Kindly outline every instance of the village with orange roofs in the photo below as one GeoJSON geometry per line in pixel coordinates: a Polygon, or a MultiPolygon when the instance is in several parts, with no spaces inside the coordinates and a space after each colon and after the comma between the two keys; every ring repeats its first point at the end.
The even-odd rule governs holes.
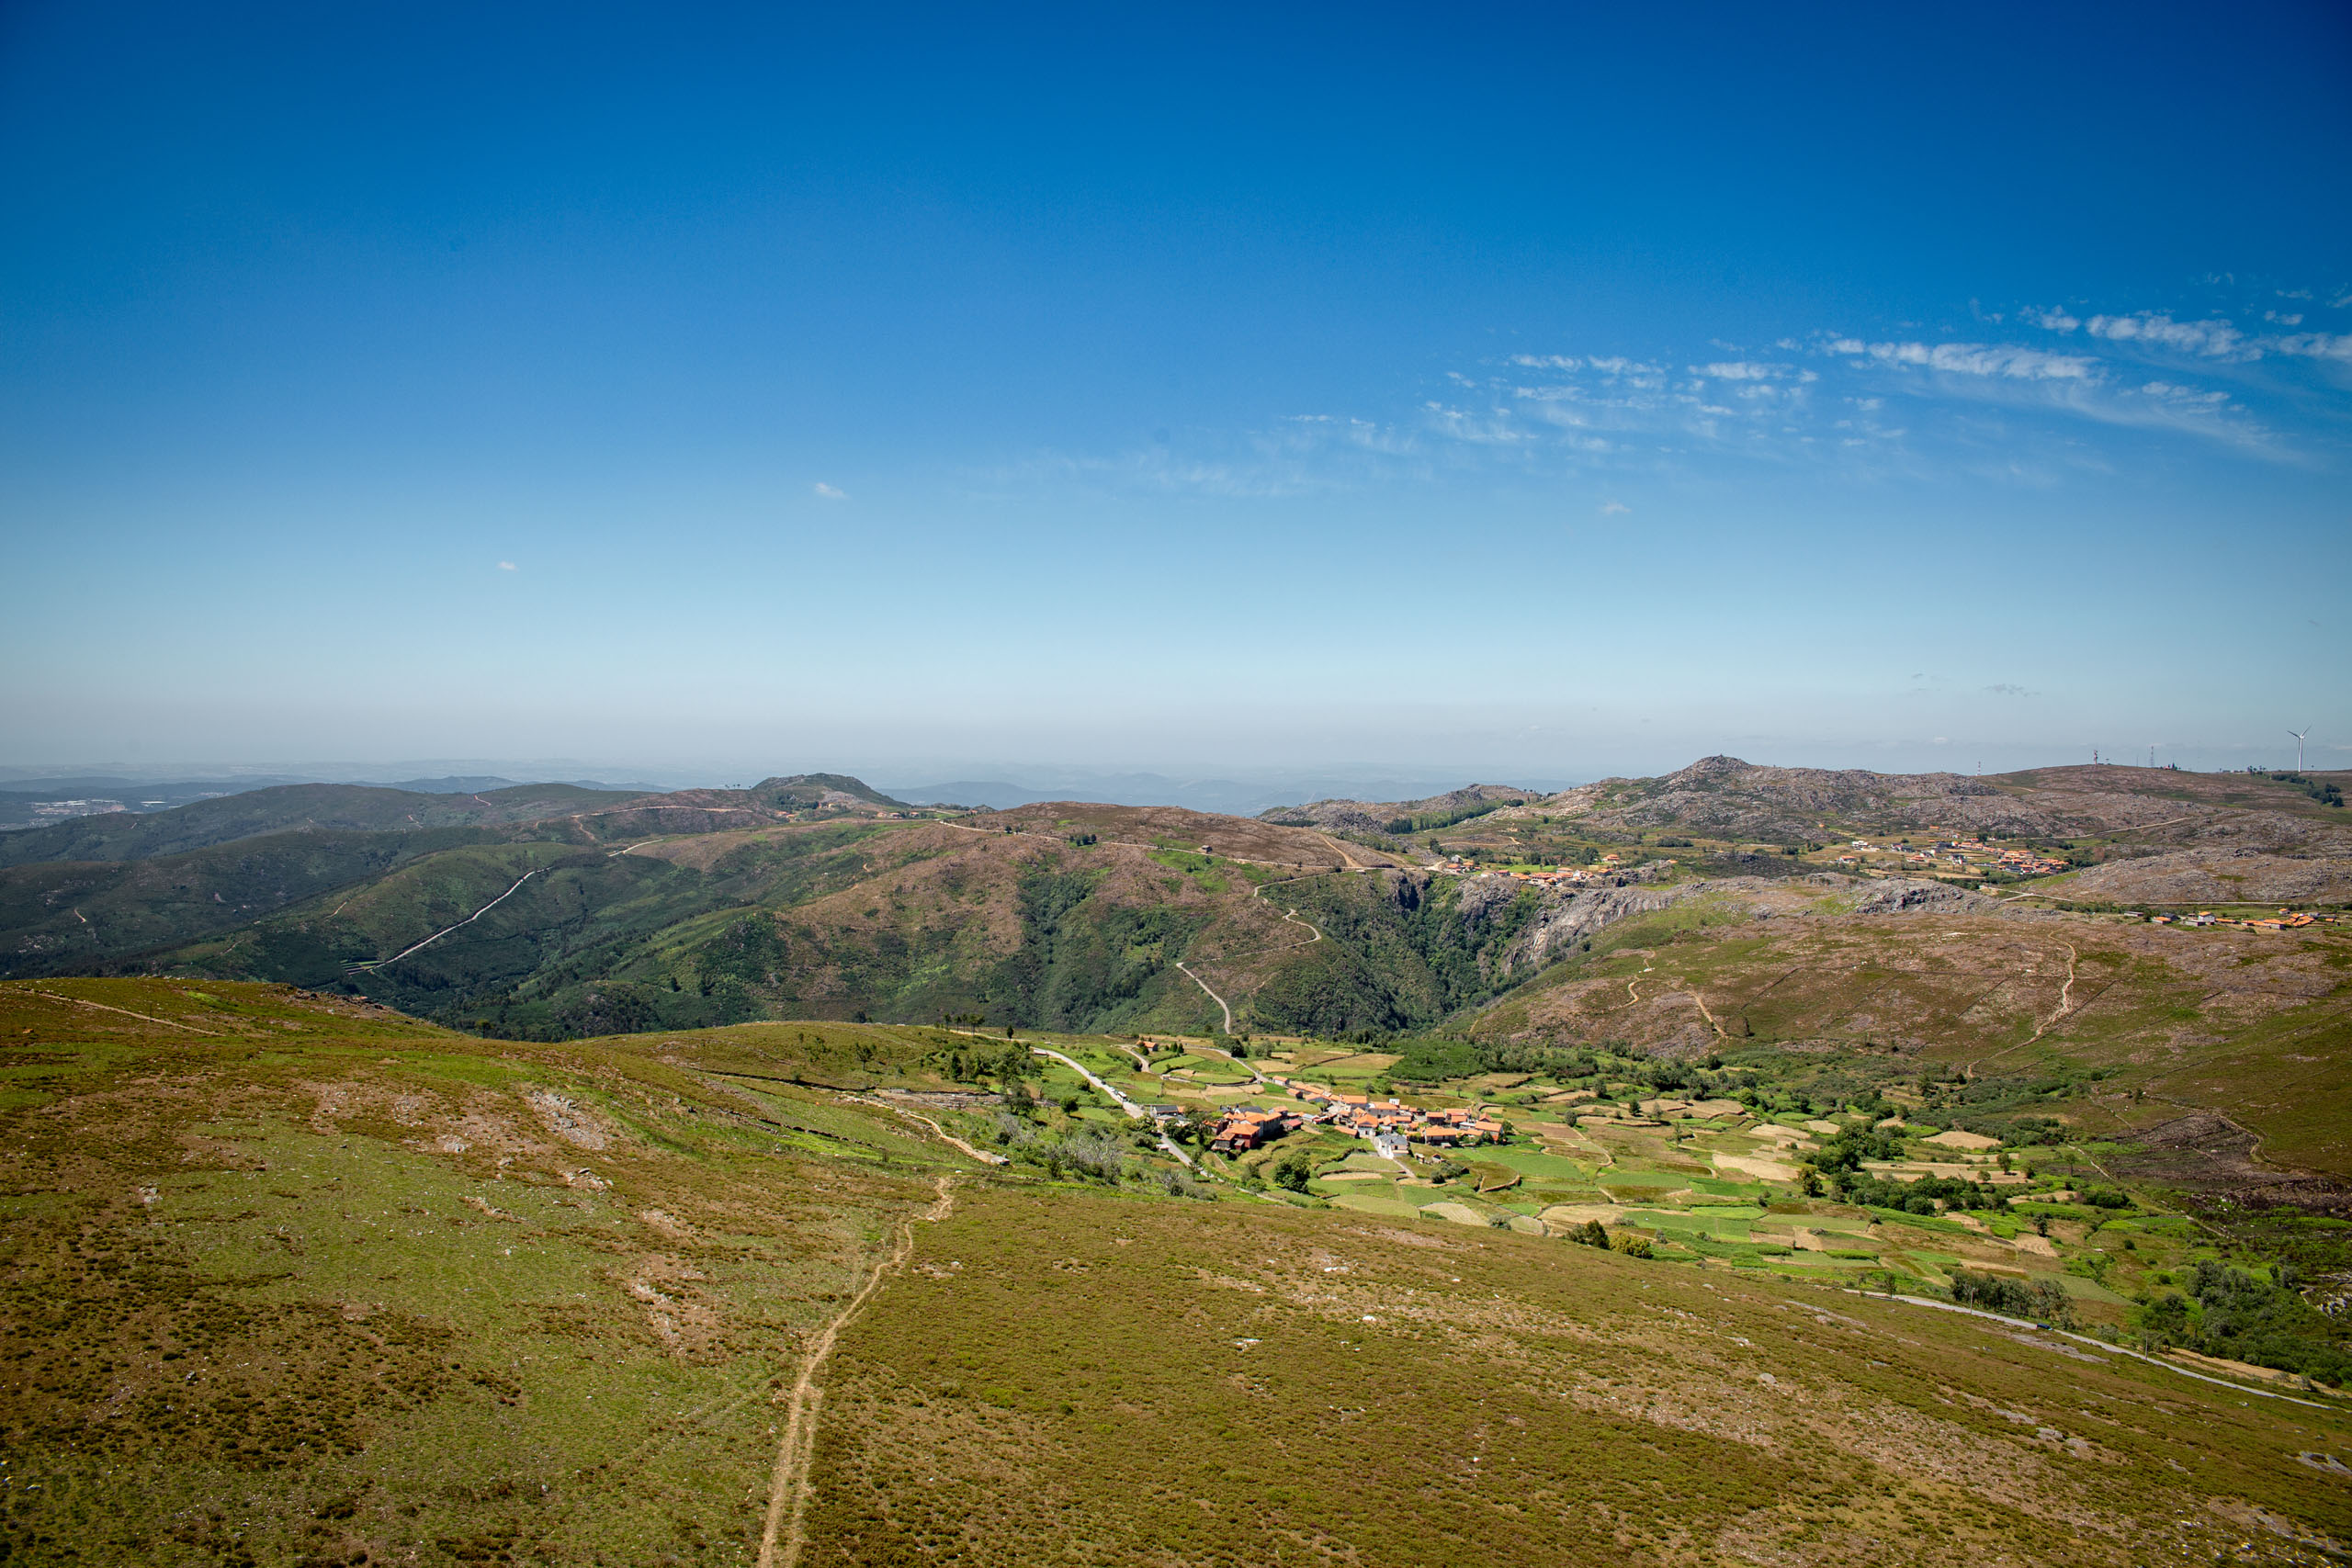
{"type": "MultiPolygon", "coordinates": [[[[1505,1142],[1510,1129],[1484,1107],[1454,1107],[1432,1110],[1365,1094],[1336,1093],[1320,1085],[1266,1075],[1260,1081],[1282,1090],[1303,1104],[1288,1110],[1245,1105],[1227,1108],[1219,1116],[1211,1133],[1210,1147],[1217,1153],[1233,1154],[1251,1149],[1306,1125],[1323,1125],[1370,1141],[1379,1154],[1390,1157],[1410,1157],[1416,1142],[1428,1149],[1505,1142]]],[[[1155,1114],[1177,1110],[1173,1107],[1154,1107],[1155,1114]]]]}

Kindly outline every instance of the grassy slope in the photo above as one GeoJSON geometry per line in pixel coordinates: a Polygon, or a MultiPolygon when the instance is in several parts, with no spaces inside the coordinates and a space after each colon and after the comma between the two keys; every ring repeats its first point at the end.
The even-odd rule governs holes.
{"type": "Polygon", "coordinates": [[[0,1111],[8,1152],[0,1276],[0,1436],[15,1495],[0,1530],[12,1562],[747,1562],[755,1549],[782,1409],[809,1332],[837,1311],[946,1174],[963,1173],[957,1201],[851,1329],[826,1374],[807,1562],[1041,1561],[1692,1562],[1933,1562],[1962,1547],[2017,1562],[2200,1562],[2238,1540],[2281,1562],[2296,1531],[2352,1532],[2352,1493],[2290,1457],[2352,1448],[2352,1419],[2193,1383],[2124,1360],[2073,1361],[1986,1324],[1430,1222],[1007,1183],[851,1093],[929,1079],[932,1032],[797,1022],[553,1046],[480,1042],[368,1008],[264,987],[145,978],[0,985],[0,1111]]]}
{"type": "Polygon", "coordinates": [[[809,1563],[1351,1562],[1477,1565],[1499,1562],[2109,1562],[2317,1560],[2293,1532],[2352,1533],[2352,1491],[2293,1458],[2352,1442],[2348,1416],[2250,1399],[2121,1359],[2079,1359],[1996,1324],[1837,1294],[1768,1287],[1513,1235],[1230,1202],[1209,1206],[973,1191],[944,1224],[918,1226],[914,1266],[844,1337],[824,1408],[809,1563]]]}
{"type": "Polygon", "coordinates": [[[2075,917],[1943,913],[1755,919],[1747,897],[1696,901],[1611,928],[1594,947],[1478,1016],[1473,1032],[1493,1039],[1530,1034],[1732,1052],[1771,1046],[1874,1048],[1898,1060],[2008,1074],[2109,1072],[2096,1098],[2052,1106],[2096,1133],[2143,1127],[2198,1106],[2223,1111],[2264,1137],[2266,1155],[2281,1163],[2352,1177],[2352,1144],[2344,1137],[2343,1108],[2352,1097],[2352,938],[2333,928],[2285,933],[2167,929],[2075,917]]]}
{"type": "Polygon", "coordinates": [[[0,1529],[10,1561],[176,1563],[537,1561],[579,1563],[747,1560],[775,1456],[775,1389],[790,1382],[803,1339],[869,1269],[887,1225],[933,1194],[928,1173],[964,1163],[896,1118],[786,1080],[861,1086],[919,1047],[883,1032],[763,1027],[648,1052],[606,1043],[490,1047],[396,1017],[267,987],[156,981],[62,980],[0,987],[7,1159],[0,1280],[0,1425],[15,1500],[0,1529]]]}

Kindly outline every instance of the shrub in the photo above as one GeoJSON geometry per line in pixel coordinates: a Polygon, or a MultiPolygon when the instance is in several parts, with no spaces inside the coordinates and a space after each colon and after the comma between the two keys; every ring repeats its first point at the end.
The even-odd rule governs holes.
{"type": "Polygon", "coordinates": [[[1629,1232],[1620,1232],[1610,1239],[1611,1249],[1631,1257],[1647,1258],[1654,1255],[1649,1238],[1629,1232]]]}
{"type": "Polygon", "coordinates": [[[1116,1182],[1125,1170],[1125,1151],[1114,1138],[1094,1133],[1078,1133],[1061,1139],[1051,1150],[1060,1162],[1091,1178],[1108,1182],[1116,1182]]]}

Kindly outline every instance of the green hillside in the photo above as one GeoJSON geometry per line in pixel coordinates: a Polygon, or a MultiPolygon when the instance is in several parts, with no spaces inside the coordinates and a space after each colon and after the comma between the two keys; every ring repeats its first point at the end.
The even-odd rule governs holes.
{"type": "Polygon", "coordinates": [[[362,785],[303,784],[256,790],[147,814],[121,813],[78,818],[48,828],[0,835],[0,867],[48,862],[115,862],[181,853],[238,840],[294,829],[315,832],[407,832],[455,827],[520,823],[609,807],[639,796],[628,792],[594,791],[565,784],[529,784],[475,795],[426,794],[362,785]]]}
{"type": "Polygon", "coordinates": [[[256,835],[185,853],[107,862],[32,863],[0,869],[0,974],[87,972],[120,962],[131,954],[169,948],[220,931],[252,931],[274,913],[387,874],[413,860],[458,845],[495,839],[497,830],[447,827],[417,832],[296,831],[256,835]]]}
{"type": "Polygon", "coordinates": [[[0,1315],[15,1370],[0,1394],[13,1502],[0,1533],[10,1562],[649,1562],[718,1546],[730,1562],[759,1518],[775,1452],[775,1388],[790,1382],[806,1339],[873,1266],[878,1235],[933,1197],[933,1177],[974,1164],[903,1118],[846,1100],[917,1047],[888,1036],[775,1031],[739,1053],[759,1078],[720,1078],[607,1044],[499,1052],[402,1018],[267,988],[68,981],[0,989],[9,1148],[0,1315]]]}
{"type": "Polygon", "coordinates": [[[546,1038],[798,1016],[917,1020],[975,1012],[1000,1022],[1086,1031],[1221,1028],[1224,1016],[1204,984],[1234,1006],[1238,1028],[1334,1032],[1424,1027],[1521,977],[1499,954],[1531,913],[1524,904],[1463,916],[1457,882],[1409,872],[1341,873],[1337,853],[1314,834],[1241,844],[1249,860],[1155,846],[1169,838],[1099,811],[1086,828],[1056,832],[866,818],[582,843],[552,823],[391,840],[289,834],[142,866],[22,868],[16,904],[17,973],[80,969],[209,974],[350,990],[447,1024],[515,1037],[546,1038]]]}
{"type": "MultiPolygon", "coordinates": [[[[2080,878],[2005,879],[2000,899],[1911,874],[1900,853],[1839,867],[1827,849],[1747,853],[1689,819],[1617,848],[1590,822],[1502,790],[1476,792],[1488,809],[1438,834],[1473,874],[1499,865],[1577,864],[1589,880],[1559,886],[1431,868],[1318,826],[1067,802],[944,818],[897,806],[843,775],[803,775],[737,791],[687,791],[598,806],[571,795],[501,791],[482,803],[525,820],[391,831],[322,828],[259,834],[182,853],[0,869],[0,974],[168,973],[286,982],[378,1000],[471,1034],[540,1041],[795,1018],[929,1022],[946,1015],[1073,1032],[1215,1033],[1254,1035],[1455,1040],[1502,1049],[1626,1044],[1664,1058],[1789,1053],[1871,1064],[1862,1077],[1894,1084],[1936,1072],[1982,1079],[1983,1113],[2048,1113],[2127,1135],[2189,1112],[2219,1112],[2284,1166],[2352,1178],[2336,1112],[2347,1087],[2344,928],[2188,930],[2050,909],[2015,897],[2080,878]],[[2039,1077],[2064,1092],[2000,1088],[2039,1077]],[[1742,854],[1777,875],[1736,874],[1742,854]]],[[[2278,781],[2138,776],[1999,784],[1998,795],[2051,813],[2085,788],[2111,804],[2153,781],[2242,822],[2278,781]]],[[[1774,769],[1761,777],[1704,765],[1640,797],[1758,798],[1805,788],[1846,803],[1911,784],[1774,769]]],[[[2338,863],[2308,846],[2233,860],[2269,875],[2338,863]]],[[[2227,1190],[2281,1190],[2235,1153],[2202,1160],[2227,1190]]],[[[2305,798],[2311,822],[2335,824],[2342,814],[2305,798]]],[[[2164,831],[2206,832],[2200,817],[2164,831]]]]}
{"type": "MultiPolygon", "coordinates": [[[[1349,1139],[1300,1194],[1264,1181],[1290,1145],[1180,1166],[1068,1068],[1016,1042],[932,1028],[791,1021],[553,1043],[481,1042],[356,1001],[266,986],[152,978],[0,983],[0,1437],[11,1493],[0,1540],[10,1563],[276,1564],[1036,1562],[1068,1540],[1098,1563],[1342,1557],[1385,1562],[1928,1562],[1961,1551],[2018,1562],[2322,1562],[2352,1540],[2352,1500],[2327,1465],[2352,1450],[2352,1408],[2326,1391],[2162,1351],[2165,1343],[2217,1346],[2223,1319],[2290,1323],[2259,1254],[2200,1231],[2137,1188],[2114,1210],[2068,1201],[2047,1171],[1990,1228],[1799,1196],[1767,1178],[1764,1203],[1679,1171],[1749,1156],[1762,1114],[1678,1122],[1544,1111],[1455,1185],[1372,1181],[1349,1139]],[[2079,1337],[1841,1289],[1875,1273],[1932,1296],[1981,1259],[2080,1312],[2079,1337]],[[1648,1195],[1610,1224],[1652,1257],[1575,1245],[1567,1201],[1521,1189],[1600,1180],[1648,1195]],[[2141,1309],[2119,1293],[2161,1276],[2188,1282],[2141,1309]]],[[[1149,1070],[1114,1041],[1055,1035],[1046,1043],[1157,1097],[1234,1099],[1169,1052],[1149,1070]]],[[[1346,1076],[1354,1054],[1291,1048],[1286,1073],[1346,1076]]],[[[1871,1122],[1843,1112],[1820,1168],[1871,1122]]]]}

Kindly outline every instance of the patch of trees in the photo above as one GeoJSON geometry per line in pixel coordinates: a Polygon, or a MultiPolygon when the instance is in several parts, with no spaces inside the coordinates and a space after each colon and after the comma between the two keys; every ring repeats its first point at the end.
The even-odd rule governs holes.
{"type": "Polygon", "coordinates": [[[1921,1215],[1933,1215],[1942,1208],[1996,1211],[2006,1208],[2004,1197],[1993,1185],[1951,1177],[1927,1176],[1911,1182],[1855,1172],[1841,1171],[1829,1175],[1829,1182],[1843,1202],[1888,1209],[1921,1215]]]}
{"type": "Polygon", "coordinates": [[[1950,1125],[1984,1135],[1997,1137],[2008,1144],[2022,1146],[2052,1146],[2064,1145],[2068,1141],[2064,1125],[2052,1118],[2030,1116],[2011,1116],[1963,1115],[1951,1119],[1950,1125]]]}
{"type": "Polygon", "coordinates": [[[1858,1171],[1865,1160],[1891,1160],[1902,1157],[1905,1141],[1896,1130],[1850,1129],[1830,1137],[1818,1151],[1808,1156],[1806,1161],[1826,1176],[1858,1171]]]}
{"type": "Polygon", "coordinates": [[[1447,810],[1414,813],[1391,819],[1385,826],[1385,830],[1393,835],[1431,832],[1488,814],[1505,806],[1521,806],[1527,803],[1521,800],[1495,800],[1471,804],[1447,810]]]}
{"type": "Polygon", "coordinates": [[[1003,1084],[1008,1104],[1025,1111],[1032,1104],[1023,1079],[1042,1074],[1044,1063],[1023,1045],[1012,1043],[993,1047],[976,1041],[968,1044],[956,1043],[933,1052],[928,1056],[952,1081],[975,1083],[992,1078],[1003,1084]]]}
{"type": "Polygon", "coordinates": [[[2274,1265],[2269,1278],[2210,1258],[2199,1261],[2188,1296],[2170,1291],[2143,1303],[2136,1315],[2144,1348],[2181,1346],[2206,1354],[2297,1373],[2330,1386],[2342,1386],[2352,1372],[2352,1354],[2347,1354],[2341,1326],[2309,1305],[2295,1289],[2297,1275],[2292,1264],[2274,1265]]]}
{"type": "Polygon", "coordinates": [[[2335,782],[2315,780],[2296,772],[2271,772],[2268,776],[2274,781],[2290,783],[2324,806],[2341,808],[2344,803],[2340,788],[2335,782]]]}
{"type": "Polygon", "coordinates": [[[1306,955],[1281,968],[1250,1000],[1250,1015],[1259,1026],[1269,1030],[1332,1038],[1353,1032],[1385,1033],[1416,1021],[1395,987],[1351,952],[1328,942],[1306,950],[1306,955]]]}
{"type": "Polygon", "coordinates": [[[1115,1186],[1125,1175],[1127,1151],[1115,1136],[1088,1129],[1075,1129],[1057,1136],[1045,1136],[1028,1119],[1036,1103],[1023,1085],[1008,1088],[1006,1108],[996,1112],[993,1139],[1014,1161],[1040,1168],[1057,1180],[1069,1174],[1115,1186]]]}
{"type": "Polygon", "coordinates": [[[1649,1238],[1632,1231],[1621,1231],[1612,1235],[1599,1220],[1588,1220],[1580,1229],[1571,1232],[1568,1238],[1574,1243],[1645,1258],[1655,1256],[1649,1238]]]}
{"type": "Polygon", "coordinates": [[[1408,1044],[1388,1074],[1393,1078],[1405,1082],[1433,1083],[1446,1079],[1470,1077],[1486,1070],[1479,1049],[1465,1041],[1419,1040],[1408,1044]]]}
{"type": "Polygon", "coordinates": [[[2059,1327],[2072,1328],[2076,1322],[2072,1304],[2062,1287],[2050,1280],[2018,1280],[1960,1269],[1952,1270],[1951,1294],[1956,1303],[2014,1317],[2024,1318],[2059,1327]]]}
{"type": "Polygon", "coordinates": [[[1570,1233],[1569,1239],[1577,1244],[1645,1258],[1654,1256],[1649,1239],[1631,1231],[1622,1231],[1612,1235],[1599,1220],[1588,1220],[1581,1228],[1570,1233]]]}

